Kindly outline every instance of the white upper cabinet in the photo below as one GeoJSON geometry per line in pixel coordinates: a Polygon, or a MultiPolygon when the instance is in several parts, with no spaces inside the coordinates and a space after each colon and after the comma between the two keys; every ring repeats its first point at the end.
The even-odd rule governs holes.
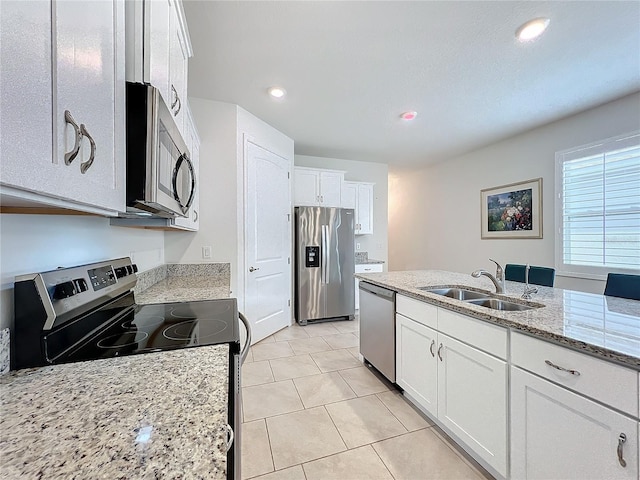
{"type": "Polygon", "coordinates": [[[355,234],[373,234],[373,183],[359,182],[351,182],[345,181],[342,185],[342,208],[355,208],[355,234]]]}
{"type": "Polygon", "coordinates": [[[188,59],[192,54],[192,49],[181,2],[177,0],[146,0],[127,3],[127,81],[149,83],[158,89],[163,99],[173,114],[176,123],[185,140],[188,135],[184,111],[187,100],[188,59]]]}
{"type": "Polygon", "coordinates": [[[341,197],[342,187],[344,179],[344,171],[339,171],[307,168],[305,167],[295,167],[294,174],[294,206],[309,206],[342,207],[341,197]]]}
{"type": "Polygon", "coordinates": [[[20,198],[22,192],[31,201],[98,213],[112,214],[125,209],[124,81],[125,76],[124,27],[124,0],[96,2],[1,2],[2,18],[2,168],[1,181],[3,186],[14,188],[3,193],[20,198]]]}

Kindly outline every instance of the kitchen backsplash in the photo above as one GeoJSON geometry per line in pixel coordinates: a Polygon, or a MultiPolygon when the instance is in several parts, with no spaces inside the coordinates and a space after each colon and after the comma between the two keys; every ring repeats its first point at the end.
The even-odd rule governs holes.
{"type": "Polygon", "coordinates": [[[356,251],[355,254],[355,259],[356,263],[360,263],[368,261],[368,252],[366,251],[356,251]]]}

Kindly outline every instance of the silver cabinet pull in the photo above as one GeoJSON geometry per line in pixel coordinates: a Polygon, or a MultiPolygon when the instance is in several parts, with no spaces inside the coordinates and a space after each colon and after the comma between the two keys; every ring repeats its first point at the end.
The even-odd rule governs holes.
{"type": "Polygon", "coordinates": [[[176,111],[174,112],[174,116],[177,116],[181,109],[181,101],[178,95],[177,98],[177,102],[178,102],[176,111]]]}
{"type": "Polygon", "coordinates": [[[234,439],[234,432],[232,427],[231,427],[228,423],[226,427],[227,429],[227,437],[226,452],[227,452],[231,449],[234,439]]]}
{"type": "Polygon", "coordinates": [[[258,268],[254,268],[252,265],[249,269],[249,272],[253,272],[259,270],[259,266],[258,268]]]}
{"type": "Polygon", "coordinates": [[[171,109],[173,109],[176,107],[178,100],[178,96],[177,91],[172,83],[171,88],[172,92],[174,95],[174,99],[170,106],[171,109]]]}
{"type": "Polygon", "coordinates": [[[96,144],[94,140],[87,130],[84,124],[81,124],[80,128],[82,135],[88,138],[90,142],[91,150],[89,159],[85,162],[81,163],[80,169],[82,174],[85,174],[87,170],[91,167],[93,163],[95,158],[96,148],[96,144]]]}
{"type": "Polygon", "coordinates": [[[177,92],[177,91],[172,83],[171,88],[174,95],[174,100],[171,105],[172,110],[177,107],[177,109],[173,111],[173,115],[176,116],[179,112],[181,108],[181,101],[177,92]]]}
{"type": "Polygon", "coordinates": [[[195,209],[193,212],[193,221],[196,222],[198,221],[198,213],[195,209]]]}
{"type": "Polygon", "coordinates": [[[441,355],[441,349],[443,348],[443,344],[441,343],[439,346],[439,347],[437,351],[438,359],[439,357],[440,361],[443,361],[443,359],[441,355]]]}
{"type": "Polygon", "coordinates": [[[433,358],[434,356],[435,358],[435,355],[433,349],[433,348],[435,344],[435,340],[432,340],[431,344],[430,345],[430,352],[433,358]]]}
{"type": "Polygon", "coordinates": [[[622,467],[625,468],[627,464],[624,458],[623,457],[623,446],[626,441],[627,437],[624,433],[619,434],[617,452],[618,460],[619,462],[622,467]]]}
{"type": "Polygon", "coordinates": [[[568,369],[557,365],[548,360],[545,360],[545,363],[549,366],[560,371],[562,371],[572,374],[570,375],[580,376],[580,372],[576,370],[568,369]]]}
{"type": "Polygon", "coordinates": [[[80,128],[71,115],[70,111],[65,110],[64,114],[65,122],[69,124],[74,128],[75,136],[75,141],[74,146],[70,152],[65,153],[64,158],[65,164],[67,165],[71,164],[78,154],[82,138],[82,134],[80,128]]]}

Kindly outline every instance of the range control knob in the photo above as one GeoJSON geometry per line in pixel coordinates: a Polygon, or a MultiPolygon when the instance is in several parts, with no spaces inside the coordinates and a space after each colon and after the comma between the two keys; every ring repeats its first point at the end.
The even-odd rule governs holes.
{"type": "Polygon", "coordinates": [[[118,267],[120,268],[115,268],[115,274],[117,278],[121,278],[127,275],[128,274],[127,267],[118,267]]]}
{"type": "Polygon", "coordinates": [[[64,299],[72,296],[76,294],[77,292],[73,281],[68,281],[56,285],[54,289],[53,300],[59,300],[64,299]]]}
{"type": "Polygon", "coordinates": [[[137,264],[133,264],[132,266],[133,268],[133,272],[136,273],[138,272],[138,269],[137,264]]]}
{"type": "Polygon", "coordinates": [[[79,293],[84,292],[88,290],[88,286],[86,280],[82,278],[78,278],[73,281],[75,285],[78,294],[79,293]]]}

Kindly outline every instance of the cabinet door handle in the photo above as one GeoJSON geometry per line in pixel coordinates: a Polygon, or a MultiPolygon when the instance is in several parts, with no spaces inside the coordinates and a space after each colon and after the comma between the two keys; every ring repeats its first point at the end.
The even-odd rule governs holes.
{"type": "Polygon", "coordinates": [[[623,457],[623,446],[626,441],[627,437],[624,433],[619,434],[617,452],[618,460],[619,462],[622,467],[625,468],[627,464],[624,458],[623,457]]]}
{"type": "Polygon", "coordinates": [[[177,115],[181,109],[181,101],[178,95],[177,98],[177,108],[175,112],[174,111],[174,116],[178,116],[177,115]]]}
{"type": "Polygon", "coordinates": [[[81,163],[80,169],[82,174],[85,174],[92,165],[94,161],[95,157],[96,149],[96,144],[94,140],[87,130],[84,124],[81,124],[80,129],[82,134],[87,137],[90,142],[91,150],[89,159],[85,162],[81,163]]]}
{"type": "Polygon", "coordinates": [[[195,209],[193,212],[193,221],[196,222],[198,221],[198,213],[195,209]]]}
{"type": "Polygon", "coordinates": [[[257,267],[259,268],[254,268],[252,265],[249,269],[249,272],[253,272],[258,270],[261,268],[257,267]]]}
{"type": "Polygon", "coordinates": [[[173,110],[176,106],[178,102],[178,94],[173,84],[171,85],[171,89],[174,95],[174,99],[170,106],[171,109],[173,110]]]}
{"type": "Polygon", "coordinates": [[[226,452],[228,452],[231,448],[234,441],[234,432],[232,427],[228,424],[227,425],[227,437],[226,452]]]}
{"type": "Polygon", "coordinates": [[[580,372],[576,370],[568,369],[557,365],[548,360],[545,360],[545,363],[549,366],[560,371],[562,371],[572,374],[570,375],[580,376],[580,372]]]}
{"type": "Polygon", "coordinates": [[[431,344],[430,345],[430,352],[433,358],[434,356],[435,358],[435,352],[434,354],[433,348],[435,344],[435,340],[432,340],[431,344]]]}
{"type": "Polygon", "coordinates": [[[443,359],[441,355],[441,349],[443,348],[443,344],[441,342],[437,351],[438,358],[441,360],[439,361],[443,361],[443,359]]]}
{"type": "Polygon", "coordinates": [[[65,153],[64,158],[65,164],[68,165],[75,159],[79,152],[82,136],[81,130],[77,123],[76,123],[69,110],[65,110],[64,114],[65,122],[71,125],[74,129],[75,137],[75,141],[74,146],[71,151],[65,153]]]}

